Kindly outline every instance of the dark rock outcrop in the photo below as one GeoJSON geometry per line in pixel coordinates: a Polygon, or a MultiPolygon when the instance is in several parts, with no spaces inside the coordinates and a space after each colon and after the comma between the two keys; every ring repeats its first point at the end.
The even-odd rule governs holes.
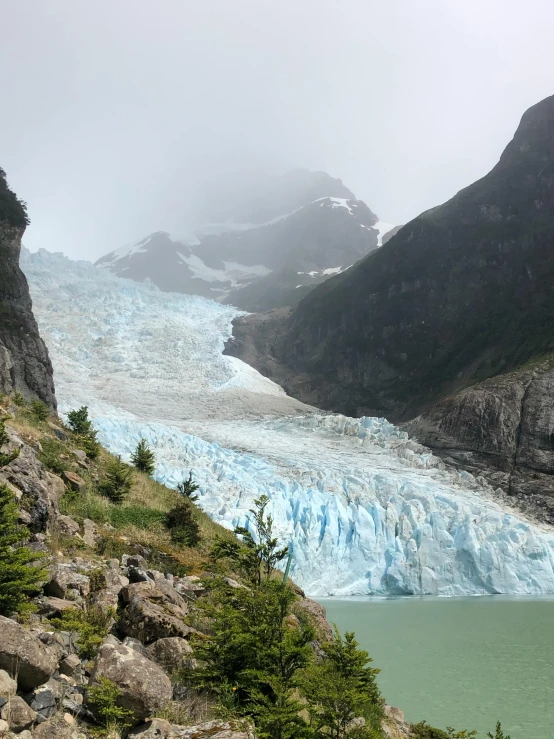
{"type": "Polygon", "coordinates": [[[485,478],[493,486],[505,491],[519,508],[550,523],[554,523],[554,369],[551,361],[542,361],[531,367],[489,379],[442,400],[405,425],[408,432],[448,462],[485,478]]]}
{"type": "Polygon", "coordinates": [[[7,186],[4,172],[0,168],[0,392],[7,393],[17,390],[29,399],[38,397],[55,410],[56,405],[52,367],[46,347],[40,336],[34,316],[27,281],[19,266],[21,241],[27,222],[27,218],[24,206],[7,186]]]}

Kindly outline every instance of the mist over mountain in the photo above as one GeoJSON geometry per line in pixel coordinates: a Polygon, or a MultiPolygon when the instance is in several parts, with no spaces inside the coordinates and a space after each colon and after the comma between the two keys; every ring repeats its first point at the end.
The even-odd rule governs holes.
{"type": "Polygon", "coordinates": [[[295,304],[318,284],[343,271],[379,246],[383,235],[393,227],[379,221],[378,217],[341,182],[325,173],[296,170],[281,176],[256,180],[256,189],[241,190],[230,199],[222,193],[214,194],[204,204],[205,223],[194,228],[186,235],[174,235],[167,232],[157,232],[131,246],[121,248],[102,257],[96,264],[118,275],[138,281],[149,279],[162,290],[202,295],[252,312],[295,304]]]}

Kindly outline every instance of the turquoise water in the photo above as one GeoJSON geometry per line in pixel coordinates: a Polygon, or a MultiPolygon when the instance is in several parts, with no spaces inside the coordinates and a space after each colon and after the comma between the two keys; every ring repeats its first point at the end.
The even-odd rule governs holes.
{"type": "Polygon", "coordinates": [[[497,720],[501,720],[504,731],[514,739],[554,739],[554,598],[526,598],[492,596],[488,597],[456,598],[318,599],[326,608],[328,620],[337,624],[341,631],[355,631],[359,642],[372,655],[375,666],[380,668],[379,682],[386,701],[404,710],[407,720],[414,722],[422,720],[443,729],[448,726],[478,730],[480,739],[494,729],[497,720]]]}

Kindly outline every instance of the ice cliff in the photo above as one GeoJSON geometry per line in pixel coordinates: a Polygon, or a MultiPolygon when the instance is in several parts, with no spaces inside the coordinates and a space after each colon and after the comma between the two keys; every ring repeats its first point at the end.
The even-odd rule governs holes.
{"type": "Polygon", "coordinates": [[[237,310],[203,298],[159,292],[154,286],[127,281],[91,266],[42,251],[22,256],[22,266],[29,281],[37,320],[54,364],[57,393],[61,411],[87,403],[103,444],[126,458],[141,436],[156,448],[156,479],[174,486],[193,470],[200,487],[200,503],[213,519],[228,527],[244,522],[254,499],[264,492],[270,497],[278,535],[294,549],[293,578],[311,595],[542,593],[554,593],[554,535],[551,529],[531,524],[495,502],[492,491],[468,474],[448,471],[436,457],[386,420],[321,414],[288,397],[280,388],[237,359],[221,355],[237,310]]]}

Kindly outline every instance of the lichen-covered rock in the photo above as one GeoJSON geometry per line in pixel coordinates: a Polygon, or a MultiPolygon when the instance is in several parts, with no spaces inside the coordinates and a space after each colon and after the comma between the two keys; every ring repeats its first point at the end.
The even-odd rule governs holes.
{"type": "Polygon", "coordinates": [[[37,714],[21,697],[15,696],[1,710],[1,717],[9,724],[10,730],[17,733],[29,728],[37,720],[37,714]]]}
{"type": "Polygon", "coordinates": [[[0,710],[9,701],[11,697],[15,695],[17,691],[17,682],[11,678],[5,670],[0,670],[0,710]]]}
{"type": "Polygon", "coordinates": [[[76,492],[82,492],[86,486],[86,482],[77,473],[67,470],[62,473],[62,478],[67,485],[70,489],[76,492]]]}
{"type": "Polygon", "coordinates": [[[169,637],[159,639],[147,647],[148,656],[159,665],[169,674],[178,670],[184,667],[192,667],[195,662],[192,656],[193,650],[189,643],[182,638],[178,637],[169,637]]]}
{"type": "Polygon", "coordinates": [[[252,733],[232,722],[220,721],[212,721],[192,726],[179,726],[160,719],[154,719],[137,727],[130,732],[129,737],[136,737],[140,739],[253,739],[252,733]]]}
{"type": "Polygon", "coordinates": [[[121,590],[120,597],[126,608],[121,612],[120,627],[123,634],[138,639],[145,644],[167,637],[185,637],[196,631],[184,622],[189,609],[186,602],[167,580],[160,580],[156,582],[144,582],[132,583],[121,590]]]}
{"type": "Polygon", "coordinates": [[[309,614],[309,616],[324,639],[330,640],[333,636],[333,631],[326,619],[326,611],[324,607],[315,601],[305,597],[296,603],[296,608],[297,608],[309,614]]]}
{"type": "Polygon", "coordinates": [[[63,515],[59,515],[56,520],[57,525],[61,533],[67,536],[74,536],[80,532],[80,526],[74,519],[69,516],[63,515]]]}
{"type": "Polygon", "coordinates": [[[81,563],[58,563],[55,567],[51,575],[50,581],[44,586],[44,591],[46,595],[61,599],[65,599],[67,595],[68,591],[76,591],[83,597],[89,594],[90,590],[90,581],[88,576],[83,574],[80,570],[83,569],[81,563]]]}
{"type": "Polygon", "coordinates": [[[75,726],[71,725],[65,720],[64,716],[58,715],[42,723],[33,729],[33,739],[85,739],[85,735],[80,732],[75,726]]]}
{"type": "MultiPolygon", "coordinates": [[[[122,691],[117,699],[117,705],[132,712],[135,722],[142,720],[166,705],[172,697],[172,688],[170,680],[160,667],[129,647],[121,645],[103,644],[99,651],[89,684],[91,686],[97,685],[99,677],[104,677],[110,680],[122,691]]],[[[94,708],[87,699],[88,706],[94,711],[94,708]]]]}
{"type": "Polygon", "coordinates": [[[29,691],[46,682],[57,668],[58,662],[56,653],[48,648],[34,635],[15,622],[10,619],[0,616],[0,668],[16,679],[20,690],[29,691]]]}
{"type": "Polygon", "coordinates": [[[11,429],[7,426],[6,431],[10,440],[3,451],[19,448],[19,456],[0,470],[0,483],[8,482],[20,493],[15,496],[24,500],[30,516],[29,527],[33,533],[45,532],[50,522],[56,519],[59,513],[58,508],[58,502],[64,489],[64,485],[60,478],[47,471],[38,458],[36,450],[26,443],[11,429]]]}

